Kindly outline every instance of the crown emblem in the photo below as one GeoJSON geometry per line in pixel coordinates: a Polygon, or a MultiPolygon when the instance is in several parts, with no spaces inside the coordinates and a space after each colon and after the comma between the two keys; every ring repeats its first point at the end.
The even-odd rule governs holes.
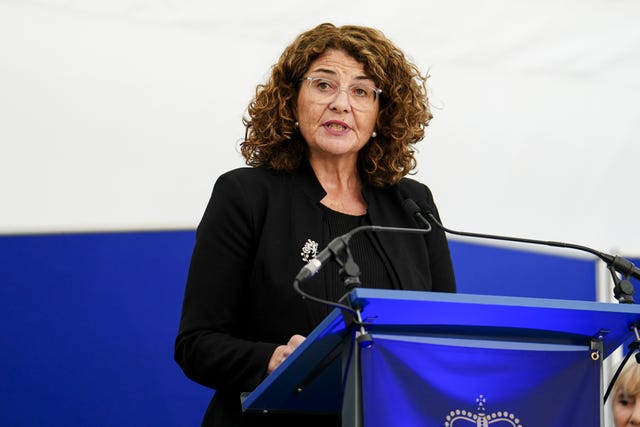
{"type": "Polygon", "coordinates": [[[481,427],[523,427],[520,421],[514,414],[507,411],[500,411],[487,414],[485,410],[486,399],[484,395],[480,395],[476,400],[477,405],[476,412],[469,411],[462,409],[451,410],[446,417],[444,424],[445,427],[468,427],[472,426],[481,427]]]}

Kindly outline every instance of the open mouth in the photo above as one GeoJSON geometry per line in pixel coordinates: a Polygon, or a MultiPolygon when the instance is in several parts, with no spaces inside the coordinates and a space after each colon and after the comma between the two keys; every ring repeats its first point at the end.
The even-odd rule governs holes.
{"type": "Polygon", "coordinates": [[[338,122],[334,122],[330,121],[331,122],[325,122],[324,127],[330,130],[340,132],[348,130],[349,128],[348,126],[342,123],[338,122]]]}

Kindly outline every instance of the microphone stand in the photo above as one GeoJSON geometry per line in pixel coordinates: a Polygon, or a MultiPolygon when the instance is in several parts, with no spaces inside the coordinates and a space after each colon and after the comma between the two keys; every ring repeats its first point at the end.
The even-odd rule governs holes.
{"type": "MultiPolygon", "coordinates": [[[[356,330],[351,331],[352,337],[349,348],[349,353],[344,371],[343,382],[343,395],[351,395],[349,404],[355,409],[342,413],[348,424],[358,427],[363,425],[362,378],[361,350],[373,347],[373,338],[365,329],[361,313],[362,307],[358,305],[353,308],[355,315],[355,319],[351,319],[348,323],[352,322],[360,328],[356,330]]],[[[354,260],[346,239],[343,252],[344,258],[343,260],[337,252],[333,259],[340,265],[339,274],[347,292],[340,300],[351,306],[349,299],[349,293],[355,288],[361,285],[360,276],[360,268],[354,260]]]]}
{"type": "MultiPolygon", "coordinates": [[[[338,254],[335,256],[335,260],[340,267],[339,272],[341,278],[345,286],[347,292],[340,300],[349,303],[347,294],[355,288],[361,285],[360,277],[360,268],[355,262],[351,253],[351,252],[347,242],[344,250],[345,258],[343,261],[338,254]]],[[[359,347],[364,348],[370,348],[373,344],[373,340],[370,334],[365,330],[361,312],[361,307],[357,306],[353,308],[355,315],[355,319],[354,323],[359,326],[359,333],[356,339],[359,347]]]]}

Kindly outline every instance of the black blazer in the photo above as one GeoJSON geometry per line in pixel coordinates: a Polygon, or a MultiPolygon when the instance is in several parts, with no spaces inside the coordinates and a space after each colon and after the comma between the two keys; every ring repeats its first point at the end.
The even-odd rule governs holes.
{"type": "MultiPolygon", "coordinates": [[[[293,173],[278,172],[264,168],[240,168],[219,176],[197,232],[185,293],[179,332],[175,345],[175,359],[190,379],[217,390],[203,425],[271,425],[269,421],[240,413],[239,392],[252,390],[264,379],[270,356],[278,345],[285,344],[293,334],[307,335],[325,316],[326,308],[315,302],[301,299],[292,286],[293,280],[304,264],[302,249],[308,240],[317,242],[320,250],[329,242],[322,242],[322,210],[319,202],[326,194],[308,163],[293,173]]],[[[393,288],[411,290],[455,292],[455,280],[445,233],[434,227],[430,234],[373,233],[384,253],[393,288]]],[[[368,205],[368,218],[374,226],[421,227],[402,207],[403,200],[409,197],[438,214],[430,190],[416,181],[404,178],[398,185],[383,189],[364,186],[363,195],[368,205]]],[[[322,277],[322,272],[304,283],[305,289],[314,289],[313,294],[322,298],[322,286],[313,287],[322,277]]],[[[274,421],[274,425],[289,425],[288,417],[274,421]]],[[[313,425],[313,421],[297,419],[289,424],[304,422],[306,427],[313,425]]],[[[325,420],[317,425],[333,425],[325,420]]]]}

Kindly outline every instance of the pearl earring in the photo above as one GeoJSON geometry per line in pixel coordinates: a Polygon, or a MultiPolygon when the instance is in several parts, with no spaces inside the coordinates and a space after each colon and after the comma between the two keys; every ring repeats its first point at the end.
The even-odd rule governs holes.
{"type": "Polygon", "coordinates": [[[373,138],[377,137],[377,132],[375,131],[373,131],[371,137],[373,138]]]}
{"type": "Polygon", "coordinates": [[[297,128],[299,127],[299,122],[297,121],[294,122],[294,127],[297,128]]]}

